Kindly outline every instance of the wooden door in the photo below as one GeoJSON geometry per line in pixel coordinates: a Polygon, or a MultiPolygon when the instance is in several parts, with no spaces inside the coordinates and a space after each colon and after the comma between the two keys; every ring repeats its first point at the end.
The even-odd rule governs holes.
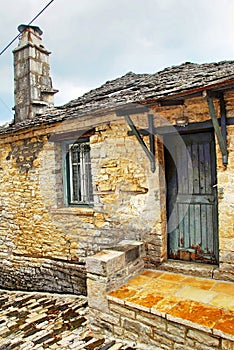
{"type": "Polygon", "coordinates": [[[167,207],[168,229],[168,258],[206,263],[217,264],[218,260],[217,209],[216,164],[214,136],[212,131],[192,134],[167,136],[164,140],[165,148],[165,164],[167,188],[167,207]]]}

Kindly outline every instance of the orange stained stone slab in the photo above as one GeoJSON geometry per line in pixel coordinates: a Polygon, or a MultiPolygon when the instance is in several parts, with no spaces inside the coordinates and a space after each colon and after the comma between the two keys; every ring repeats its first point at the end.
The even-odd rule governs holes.
{"type": "Polygon", "coordinates": [[[183,284],[188,285],[202,289],[206,290],[210,290],[215,284],[216,282],[212,280],[200,278],[198,277],[187,277],[183,280],[183,284]]]}
{"type": "Polygon", "coordinates": [[[159,278],[162,280],[164,280],[174,282],[179,282],[183,281],[185,277],[181,275],[177,274],[169,273],[165,273],[159,278]]]}
{"type": "Polygon", "coordinates": [[[113,292],[108,293],[108,295],[116,298],[124,300],[129,297],[134,295],[137,291],[137,290],[132,288],[128,288],[128,287],[124,285],[124,286],[121,287],[116,290],[112,291],[113,292]]]}
{"type": "Polygon", "coordinates": [[[174,296],[168,296],[170,297],[165,297],[157,302],[158,303],[154,305],[153,304],[152,309],[158,310],[159,312],[166,313],[173,307],[177,305],[181,300],[181,299],[174,296]]]}
{"type": "Polygon", "coordinates": [[[161,276],[164,272],[158,271],[146,270],[140,274],[143,276],[146,276],[152,278],[157,278],[161,276]]]}
{"type": "Polygon", "coordinates": [[[163,296],[151,293],[150,293],[143,295],[141,293],[137,293],[139,294],[129,298],[127,298],[127,302],[128,301],[135,304],[150,308],[164,298],[163,297],[163,296]]]}
{"type": "Polygon", "coordinates": [[[230,313],[225,313],[222,317],[217,323],[214,328],[215,329],[222,331],[224,333],[230,334],[234,336],[234,312],[228,312],[230,313]]]}
{"type": "Polygon", "coordinates": [[[234,283],[218,282],[217,281],[212,289],[214,291],[223,293],[232,295],[234,298],[234,283]]]}
{"type": "Polygon", "coordinates": [[[150,278],[146,276],[138,275],[134,277],[128,281],[127,285],[139,286],[143,286],[145,283],[149,282],[150,278]]]}
{"type": "Polygon", "coordinates": [[[199,324],[206,327],[213,328],[214,326],[224,313],[223,310],[206,305],[196,302],[190,301],[184,300],[186,301],[181,301],[174,307],[170,310],[169,309],[168,314],[172,315],[172,316],[187,320],[197,324],[199,324]]]}

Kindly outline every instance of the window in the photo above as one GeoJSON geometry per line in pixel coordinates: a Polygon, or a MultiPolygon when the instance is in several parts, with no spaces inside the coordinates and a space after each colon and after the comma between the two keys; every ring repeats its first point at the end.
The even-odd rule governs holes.
{"type": "Polygon", "coordinates": [[[67,144],[66,161],[67,184],[68,204],[73,205],[93,205],[93,197],[92,178],[91,171],[90,148],[89,142],[87,139],[84,141],[79,141],[71,144],[67,144]]]}

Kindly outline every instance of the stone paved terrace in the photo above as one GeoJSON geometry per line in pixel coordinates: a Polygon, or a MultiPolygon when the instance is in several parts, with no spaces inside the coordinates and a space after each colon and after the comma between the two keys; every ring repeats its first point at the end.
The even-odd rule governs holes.
{"type": "Polygon", "coordinates": [[[62,350],[77,349],[112,350],[127,349],[138,349],[129,343],[108,338],[94,336],[89,329],[87,318],[87,302],[86,298],[81,296],[54,294],[33,292],[24,292],[0,290],[0,350],[28,350],[35,349],[39,350],[48,349],[58,349],[62,350]]]}
{"type": "MultiPolygon", "coordinates": [[[[162,271],[156,271],[146,270],[130,280],[119,288],[109,293],[108,298],[111,310],[119,314],[121,319],[121,310],[125,307],[131,316],[125,324],[128,328],[133,329],[134,321],[137,330],[137,321],[146,322],[146,325],[155,325],[155,338],[164,342],[162,349],[174,349],[174,345],[170,342],[170,331],[180,344],[178,349],[223,349],[234,350],[234,284],[230,282],[221,281],[190,276],[162,271]],[[156,319],[160,321],[156,327],[156,319]],[[199,345],[199,341],[203,342],[203,346],[199,345]],[[182,345],[187,342],[190,346],[182,345]],[[156,328],[159,327],[161,334],[156,328]]],[[[154,330],[146,330],[152,334],[154,330]]],[[[127,312],[124,312],[126,318],[127,312]]]]}

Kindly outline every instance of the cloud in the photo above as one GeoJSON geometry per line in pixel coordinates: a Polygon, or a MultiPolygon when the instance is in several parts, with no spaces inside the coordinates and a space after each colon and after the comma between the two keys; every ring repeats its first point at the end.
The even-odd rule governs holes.
{"type": "Polygon", "coordinates": [[[77,85],[70,81],[69,80],[65,81],[55,77],[54,82],[54,86],[55,88],[59,87],[59,91],[55,96],[55,104],[59,106],[64,104],[71,100],[83,95],[85,93],[91,90],[91,86],[81,86],[77,85]]]}
{"type": "MultiPolygon", "coordinates": [[[[46,48],[52,52],[50,59],[51,65],[51,74],[54,87],[60,90],[56,97],[56,103],[60,104],[75,98],[87,89],[96,87],[108,80],[113,79],[130,71],[152,73],[169,66],[179,64],[186,61],[199,62],[207,62],[234,59],[234,2],[230,0],[166,0],[116,0],[111,2],[107,0],[89,0],[83,1],[71,0],[67,1],[55,0],[35,22],[43,31],[43,41],[46,48]]],[[[0,48],[4,47],[17,33],[17,26],[22,23],[28,23],[50,0],[9,0],[1,5],[2,18],[0,24],[0,31],[5,34],[0,36],[0,48]]],[[[12,47],[0,58],[1,85],[0,90],[0,97],[6,99],[8,105],[12,99],[13,89],[12,74],[13,70],[11,50],[17,45],[17,40],[12,47]]],[[[0,120],[3,113],[0,108],[0,120]]]]}

